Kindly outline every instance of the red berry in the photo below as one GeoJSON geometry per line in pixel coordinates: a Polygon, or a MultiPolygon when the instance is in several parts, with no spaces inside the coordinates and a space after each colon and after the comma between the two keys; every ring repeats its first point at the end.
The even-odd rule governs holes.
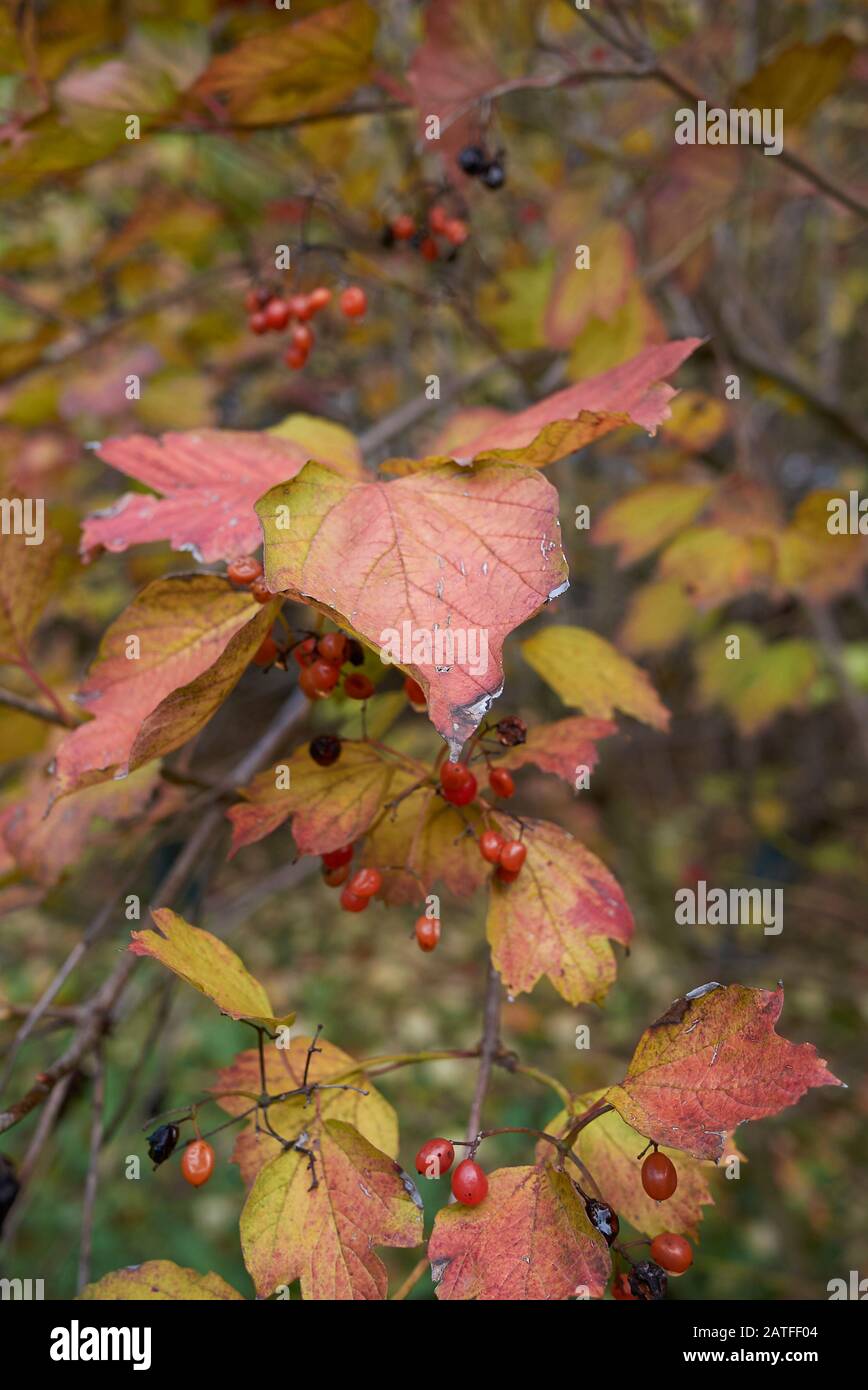
{"type": "Polygon", "coordinates": [[[455,1154],[453,1145],[446,1139],[437,1137],[429,1140],[420,1147],[415,1160],[416,1171],[429,1179],[436,1179],[448,1172],[454,1161],[455,1154]]]}
{"type": "Polygon", "coordinates": [[[360,897],[370,898],[381,890],[383,881],[381,872],[374,867],[362,867],[355,873],[349,884],[349,890],[360,897]]]}
{"type": "Polygon", "coordinates": [[[419,247],[420,252],[424,259],[431,261],[437,260],[439,254],[435,240],[431,237],[427,237],[422,240],[419,247]]]}
{"type": "Polygon", "coordinates": [[[444,799],[454,805],[459,806],[467,805],[475,799],[478,789],[476,777],[468,771],[465,779],[457,786],[443,787],[443,793],[444,799]]]}
{"type": "Polygon", "coordinates": [[[473,1159],[464,1159],[456,1168],[452,1176],[451,1189],[457,1201],[466,1206],[476,1206],[484,1200],[488,1191],[488,1179],[483,1169],[473,1159]]]}
{"type": "Polygon", "coordinates": [[[252,597],[260,604],[264,604],[269,602],[274,598],[274,594],[269,590],[264,578],[262,577],[256,579],[248,586],[252,597]]]}
{"type": "Polygon", "coordinates": [[[420,685],[411,677],[407,676],[404,681],[404,690],[410,702],[414,709],[425,709],[427,703],[425,693],[420,685]]]}
{"type": "Polygon", "coordinates": [[[215,1162],[215,1153],[213,1148],[207,1141],[200,1139],[192,1142],[184,1150],[181,1166],[182,1173],[187,1182],[195,1187],[199,1187],[208,1181],[212,1174],[215,1162]]]}
{"type": "Polygon", "coordinates": [[[341,311],[346,318],[360,318],[365,314],[367,307],[367,297],[364,289],[358,286],[350,286],[341,292],[339,303],[341,311]]]}
{"type": "Polygon", "coordinates": [[[322,693],[328,694],[335,688],[340,676],[339,667],[333,663],[322,659],[317,659],[312,664],[303,674],[310,673],[314,684],[317,690],[322,693]]]}
{"type": "Polygon", "coordinates": [[[291,317],[304,321],[311,317],[313,312],[309,296],[302,294],[296,294],[291,296],[288,302],[291,317]]]}
{"type": "Polygon", "coordinates": [[[391,222],[391,230],[393,235],[396,240],[408,240],[412,238],[416,229],[414,219],[408,214],[401,214],[391,222]]]}
{"type": "Polygon", "coordinates": [[[505,768],[493,768],[489,775],[489,786],[498,797],[510,798],[515,792],[515,785],[513,777],[505,768]]]}
{"type": "Polygon", "coordinates": [[[480,853],[485,860],[490,863],[498,863],[501,850],[505,842],[503,837],[497,832],[489,829],[484,831],[480,837],[479,844],[480,853]]]}
{"type": "Polygon", "coordinates": [[[314,341],[314,335],[311,329],[304,323],[300,322],[293,327],[290,337],[292,346],[297,352],[302,352],[307,356],[312,348],[314,341]]]}
{"type": "Polygon", "coordinates": [[[252,659],[257,666],[264,667],[268,667],[273,663],[279,652],[277,645],[272,637],[268,635],[263,640],[260,646],[252,659]]]}
{"type": "Polygon", "coordinates": [[[430,209],[428,215],[429,226],[433,232],[442,234],[445,230],[446,225],[449,220],[449,215],[445,208],[440,204],[433,204],[430,209]]]}
{"type": "Polygon", "coordinates": [[[269,326],[265,315],[263,311],[259,310],[249,316],[248,325],[251,331],[257,335],[261,335],[267,332],[269,326]]]}
{"type": "Polygon", "coordinates": [[[286,327],[290,317],[290,310],[288,302],[280,298],[273,298],[265,305],[264,314],[268,328],[274,331],[279,331],[286,327]]]}
{"type": "Polygon", "coordinates": [[[418,946],[423,952],[432,952],[439,943],[441,931],[440,919],[423,916],[417,918],[414,929],[418,946]]]}
{"type": "Polygon", "coordinates": [[[329,692],[322,688],[314,671],[314,664],[303,667],[299,676],[299,687],[309,700],[316,700],[322,698],[326,698],[329,692]]]}
{"type": "Polygon", "coordinates": [[[612,1286],[612,1296],[615,1301],[637,1301],[635,1296],[632,1292],[627,1274],[622,1272],[615,1277],[612,1286]]]}
{"type": "Polygon", "coordinates": [[[455,788],[465,783],[471,774],[467,765],[461,762],[447,762],[442,763],[440,770],[440,779],[443,789],[455,788]]]}
{"type": "Polygon", "coordinates": [[[244,300],[244,306],[247,312],[252,315],[261,309],[268,298],[267,292],[257,289],[251,289],[246,294],[244,300]]]}
{"type": "Polygon", "coordinates": [[[232,583],[247,586],[262,575],[263,569],[259,560],[254,557],[240,557],[227,564],[227,576],[232,583]]]}
{"type": "Polygon", "coordinates": [[[505,842],[500,854],[499,861],[500,866],[507,872],[518,873],[526,860],[527,852],[526,846],[516,839],[505,842]]]}
{"type": "Polygon", "coordinates": [[[327,633],[320,637],[317,643],[318,654],[323,658],[338,665],[342,664],[346,657],[347,640],[345,634],[336,631],[327,633]]]}
{"type": "Polygon", "coordinates": [[[330,869],[341,867],[350,863],[353,857],[354,848],[353,845],[348,845],[341,848],[326,853],[322,855],[322,862],[325,868],[330,869]]]}
{"type": "Polygon", "coordinates": [[[340,901],[341,907],[348,911],[357,913],[365,910],[368,906],[370,901],[369,897],[360,895],[354,892],[349,887],[345,887],[340,896],[340,901]]]}
{"type": "Polygon", "coordinates": [[[324,882],[331,887],[336,887],[341,885],[346,882],[350,872],[349,865],[344,865],[337,868],[324,870],[323,875],[324,882]]]}
{"type": "Polygon", "coordinates": [[[455,218],[447,220],[442,230],[447,241],[454,246],[460,246],[466,241],[469,235],[469,229],[466,223],[460,219],[455,218]]]}
{"type": "Polygon", "coordinates": [[[312,290],[307,299],[307,306],[312,314],[316,313],[327,306],[331,300],[332,296],[332,291],[324,286],[318,286],[312,290]]]}
{"type": "Polygon", "coordinates": [[[646,1155],[641,1172],[642,1182],[645,1192],[656,1201],[663,1201],[672,1196],[676,1189],[678,1180],[677,1171],[673,1162],[665,1155],[656,1150],[646,1155]]]}
{"type": "Polygon", "coordinates": [[[294,647],[292,655],[298,665],[303,667],[311,665],[316,656],[317,642],[316,638],[312,637],[308,637],[294,647]]]}
{"type": "Polygon", "coordinates": [[[298,370],[304,367],[307,361],[308,356],[307,352],[294,346],[290,346],[286,351],[283,359],[286,365],[294,370],[298,370]]]}
{"type": "Polygon", "coordinates": [[[519,875],[519,871],[510,871],[505,869],[500,865],[497,866],[496,875],[499,881],[507,884],[515,881],[519,875]]]}
{"type": "Polygon", "coordinates": [[[650,1252],[652,1260],[668,1272],[678,1274],[685,1272],[693,1263],[693,1255],[691,1247],[685,1238],[672,1232],[663,1232],[651,1241],[650,1252]]]}
{"type": "Polygon", "coordinates": [[[371,680],[362,673],[350,673],[345,677],[343,686],[344,692],[348,697],[359,700],[367,700],[374,693],[374,686],[371,680]]]}

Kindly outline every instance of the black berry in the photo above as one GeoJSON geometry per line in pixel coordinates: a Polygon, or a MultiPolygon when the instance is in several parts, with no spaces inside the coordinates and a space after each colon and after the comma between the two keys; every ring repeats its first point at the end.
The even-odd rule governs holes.
{"type": "Polygon", "coordinates": [[[458,163],[462,170],[472,178],[483,174],[488,166],[488,163],[485,152],[480,146],[470,145],[463,148],[458,157],[458,163]]]}
{"type": "Polygon", "coordinates": [[[586,1209],[590,1222],[600,1234],[604,1236],[610,1247],[618,1235],[620,1227],[619,1220],[616,1213],[605,1203],[589,1197],[585,1202],[586,1209]]]}
{"type": "Polygon", "coordinates": [[[630,1288],[635,1297],[647,1301],[657,1301],[663,1299],[667,1293],[668,1281],[666,1274],[658,1265],[651,1261],[645,1261],[634,1266],[629,1275],[630,1288]]]}
{"type": "Polygon", "coordinates": [[[310,742],[309,749],[310,756],[316,764],[322,767],[328,767],[332,765],[339,759],[341,752],[341,740],[338,736],[331,734],[323,734],[317,736],[310,742]]]}
{"type": "Polygon", "coordinates": [[[347,651],[346,658],[353,666],[360,666],[364,664],[364,650],[362,645],[356,638],[349,638],[347,644],[347,651]]]}
{"type": "Polygon", "coordinates": [[[492,161],[485,170],[482,175],[482,181],[489,188],[493,190],[499,189],[504,184],[506,176],[503,166],[498,161],[492,161]]]}
{"type": "Polygon", "coordinates": [[[166,1161],[171,1155],[177,1144],[180,1132],[178,1126],[171,1124],[165,1124],[157,1128],[151,1135],[147,1136],[149,1156],[156,1167],[166,1161]]]}
{"type": "Polygon", "coordinates": [[[503,746],[510,747],[525,743],[527,736],[527,726],[522,720],[515,716],[507,716],[499,721],[496,726],[496,733],[499,741],[503,746]]]}

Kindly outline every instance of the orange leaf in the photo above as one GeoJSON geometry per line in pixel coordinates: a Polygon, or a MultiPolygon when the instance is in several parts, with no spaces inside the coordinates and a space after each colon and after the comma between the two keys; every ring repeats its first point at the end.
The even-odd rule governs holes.
{"type": "Polygon", "coordinates": [[[552,723],[534,726],[529,729],[525,743],[507,749],[502,757],[497,758],[497,766],[514,769],[531,764],[574,785],[579,767],[586,766],[590,772],[600,758],[596,742],[617,732],[617,726],[608,720],[578,717],[572,717],[552,723]]]}

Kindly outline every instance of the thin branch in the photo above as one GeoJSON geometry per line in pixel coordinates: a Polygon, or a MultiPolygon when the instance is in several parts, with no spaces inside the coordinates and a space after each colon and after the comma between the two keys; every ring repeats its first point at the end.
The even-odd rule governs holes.
{"type": "Polygon", "coordinates": [[[20,711],[38,719],[65,727],[69,727],[69,719],[54,708],[49,708],[35,701],[4,688],[0,688],[0,706],[5,706],[20,711]]]}
{"type": "Polygon", "coordinates": [[[90,1277],[94,1215],[99,1172],[99,1161],[103,1138],[103,1123],[105,1096],[105,1073],[101,1045],[95,1050],[92,1104],[92,1116],[89,1160],[83,1195],[80,1246],[78,1272],[78,1292],[82,1290],[89,1281],[90,1277]]]}
{"type": "Polygon", "coordinates": [[[483,1021],[483,1034],[480,1046],[480,1064],[468,1122],[468,1140],[473,1141],[480,1130],[482,1110],[490,1081],[494,1060],[501,1049],[500,1037],[501,985],[500,978],[489,957],[483,1021]]]}

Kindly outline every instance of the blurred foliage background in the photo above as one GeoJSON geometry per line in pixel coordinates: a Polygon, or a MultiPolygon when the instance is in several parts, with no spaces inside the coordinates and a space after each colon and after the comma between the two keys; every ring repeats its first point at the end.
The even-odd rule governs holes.
{"type": "MultiPolygon", "coordinates": [[[[520,806],[569,826],[618,874],[638,922],[635,942],[604,1008],[570,1009],[546,983],[504,1007],[504,1043],[578,1093],[617,1079],[642,1030],[677,996],[709,980],[787,987],[782,1032],[814,1043],[850,1090],[813,1092],[795,1109],[738,1132],[747,1161],[737,1182],[717,1176],[695,1267],[673,1286],[673,1298],[825,1298],[827,1280],[865,1269],[868,958],[865,941],[868,652],[863,539],[827,534],[825,499],[866,488],[866,316],[865,7],[842,0],[770,5],[744,0],[595,5],[591,19],[556,0],[324,5],[144,0],[60,5],[24,0],[0,8],[0,460],[4,492],[43,497],[66,546],[36,648],[40,676],[64,696],[76,689],[107,625],[148,579],[189,565],[156,544],[81,566],[76,553],[81,517],[113,502],[128,485],[87,447],[111,434],[214,427],[268,429],[295,411],[331,417],[360,435],[373,464],[390,454],[420,455],[498,410],[514,410],[670,337],[698,334],[709,341],[679,372],[674,417],[655,439],[622,429],[554,467],[572,583],[557,616],[600,632],[644,664],[674,718],[667,736],[626,720],[581,796],[529,769],[520,775],[520,806]],[[289,372],[276,339],[249,334],[242,299],[251,286],[355,282],[367,288],[370,311],[358,326],[330,319],[304,372],[289,372]],[[746,148],[676,147],[672,112],[683,103],[667,74],[719,102],[783,108],[787,162],[746,148]],[[673,892],[697,881],[784,889],[784,932],[674,925],[673,892]],[[438,198],[471,230],[457,256],[384,246],[383,230],[402,211],[421,221],[438,198]],[[468,140],[502,153],[507,182],[496,193],[458,173],[454,153],[468,140]],[[749,674],[735,682],[718,655],[728,633],[742,633],[749,674]],[[452,114],[441,142],[425,142],[421,120],[448,107],[452,114]],[[296,27],[330,20],[342,38],[319,46],[296,27]],[[293,273],[274,274],[275,245],[293,247],[293,273]],[[573,269],[576,243],[592,245],[592,275],[573,269]],[[232,54],[255,43],[255,61],[241,81],[232,54]],[[424,401],[424,378],[436,372],[444,383],[441,402],[424,401]],[[703,488],[703,514],[673,504],[703,488]],[[141,116],[141,140],[124,138],[128,113],[141,116]],[[124,398],[129,373],[142,378],[141,400],[124,398]],[[592,535],[573,524],[579,506],[590,507],[592,535]],[[579,1023],[591,1027],[590,1050],[574,1047],[579,1023]]],[[[181,910],[228,939],[278,1000],[352,1055],[475,1045],[480,1033],[484,903],[444,901],[444,938],[434,958],[419,956],[409,909],[344,915],[284,830],[226,863],[224,842],[203,858],[181,910]]],[[[251,1035],[147,963],[136,974],[105,1046],[108,1136],[101,1156],[91,1267],[93,1275],[154,1257],[217,1272],[249,1296],[236,1233],[243,1188],[229,1158],[232,1131],[217,1136],[219,1168],[208,1188],[192,1193],[173,1164],[152,1175],[142,1136],[150,1115],[198,1096],[251,1035]],[[129,1154],[144,1158],[141,1180],[124,1177],[129,1154]]],[[[71,816],[72,850],[35,834],[27,852],[3,849],[0,1038],[4,1046],[117,883],[132,871],[144,902],[177,849],[186,821],[180,792],[176,816],[127,824],[71,816]]],[[[5,1223],[0,1274],[44,1278],[50,1298],[74,1295],[93,1080],[89,1061],[51,1112],[39,1110],[0,1142],[29,1179],[5,1223]]],[[[476,1069],[452,1060],[393,1072],[378,1084],[400,1113],[404,1166],[430,1133],[462,1134],[476,1069]]],[[[251,671],[208,731],[171,761],[182,773],[218,776],[282,700],[289,676],[251,671]]],[[[8,707],[0,720],[4,807],[42,787],[57,732],[8,707]]],[[[489,1123],[543,1127],[560,1106],[533,1082],[496,1071],[485,1111],[489,1123]]],[[[537,723],[565,713],[511,643],[499,712],[537,723]]],[[[129,923],[119,919],[68,980],[56,1003],[72,1009],[106,976],[125,944],[129,923]]],[[[69,1023],[61,1015],[43,1024],[17,1057],[3,1100],[15,1099],[60,1052],[69,1023]]],[[[389,734],[401,747],[433,757],[437,740],[424,721],[403,713],[389,734]]],[[[358,711],[334,701],[312,724],[358,730],[358,711]]],[[[485,1163],[526,1161],[526,1141],[503,1137],[485,1163]]],[[[7,668],[1,683],[24,697],[36,694],[24,671],[7,668]]],[[[419,1252],[385,1252],[397,1282],[419,1252]]],[[[401,702],[373,702],[385,727],[401,702]]],[[[446,1194],[425,1184],[429,1217],[446,1194]]],[[[385,696],[399,681],[372,668],[385,696]]],[[[410,1297],[434,1297],[426,1277],[410,1297]]]]}

